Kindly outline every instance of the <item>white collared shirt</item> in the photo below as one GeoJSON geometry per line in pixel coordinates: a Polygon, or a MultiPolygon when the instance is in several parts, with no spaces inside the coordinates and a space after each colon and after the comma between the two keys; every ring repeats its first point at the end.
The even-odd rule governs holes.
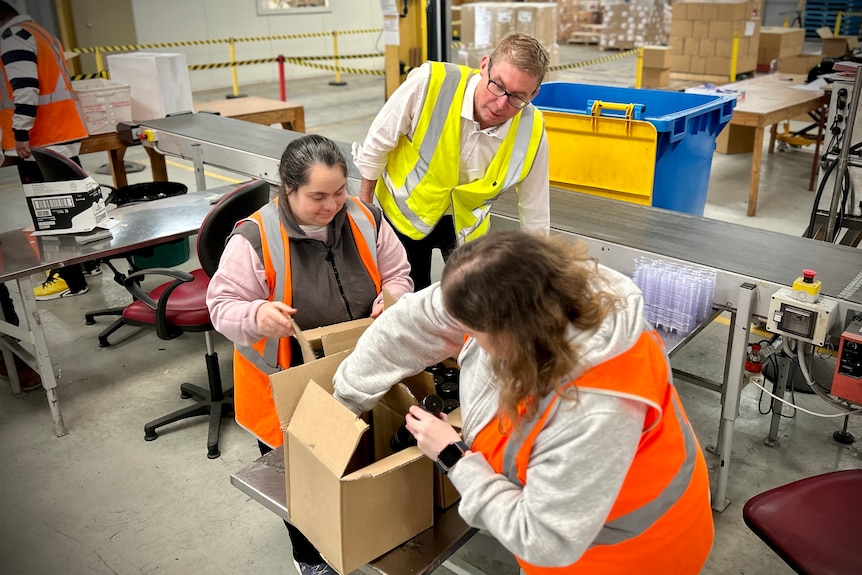
{"type": "MultiPolygon", "coordinates": [[[[361,147],[353,143],[353,162],[364,179],[377,180],[384,170],[390,151],[396,146],[400,135],[412,139],[421,111],[430,73],[430,64],[426,63],[410,73],[405,81],[392,95],[375,118],[361,147]]],[[[497,151],[508,133],[512,119],[499,126],[482,129],[474,119],[473,109],[475,92],[481,81],[481,76],[477,74],[468,79],[461,112],[461,148],[458,184],[468,183],[482,177],[497,151]]],[[[517,185],[521,226],[522,230],[549,232],[549,218],[548,145],[544,132],[531,171],[524,180],[517,185]]]]}

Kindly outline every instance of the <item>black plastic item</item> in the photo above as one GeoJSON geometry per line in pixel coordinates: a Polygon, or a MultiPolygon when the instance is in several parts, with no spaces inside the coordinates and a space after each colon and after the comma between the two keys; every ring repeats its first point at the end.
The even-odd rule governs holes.
{"type": "MultiPolygon", "coordinates": [[[[399,452],[408,447],[417,445],[416,438],[407,430],[406,423],[400,426],[390,440],[390,447],[393,452],[399,452]]],[[[435,416],[439,416],[444,407],[444,400],[438,396],[433,394],[429,394],[420,401],[420,407],[435,416]]]]}
{"type": "Polygon", "coordinates": [[[118,207],[134,203],[151,201],[184,194],[189,190],[185,184],[177,182],[145,182],[121,187],[111,191],[105,203],[113,203],[118,207]]]}

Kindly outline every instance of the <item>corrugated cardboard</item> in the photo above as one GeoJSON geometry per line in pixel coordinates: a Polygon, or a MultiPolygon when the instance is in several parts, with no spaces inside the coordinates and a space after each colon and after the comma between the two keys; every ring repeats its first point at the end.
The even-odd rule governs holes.
{"type": "Polygon", "coordinates": [[[670,68],[663,69],[647,68],[642,69],[642,82],[641,86],[644,88],[660,88],[669,86],[670,82],[670,68]]]}
{"type": "Polygon", "coordinates": [[[822,41],[822,55],[825,57],[839,58],[851,53],[858,44],[858,39],[854,36],[834,36],[830,27],[821,27],[816,30],[822,41]]]}
{"type": "Polygon", "coordinates": [[[344,575],[406,541],[433,524],[433,464],[415,446],[393,454],[388,447],[389,438],[401,424],[412,397],[404,385],[397,385],[380,401],[371,414],[371,425],[352,413],[332,396],[332,377],[348,352],[342,352],[272,375],[270,379],[280,421],[285,434],[285,473],[287,500],[290,521],[308,537],[334,569],[344,575]]]}
{"type": "Polygon", "coordinates": [[[749,126],[741,126],[728,124],[716,138],[716,151],[726,154],[748,153],[753,152],[754,146],[754,128],[749,126]]]}
{"type": "Polygon", "coordinates": [[[757,64],[763,66],[769,66],[772,61],[778,59],[798,54],[802,52],[805,34],[805,30],[801,28],[789,28],[768,26],[761,28],[758,49],[758,53],[757,64]]]}
{"type": "Polygon", "coordinates": [[[667,46],[643,46],[643,67],[645,68],[660,69],[669,68],[670,64],[671,48],[667,46]]]}
{"type": "Polygon", "coordinates": [[[819,54],[800,54],[786,57],[779,60],[778,71],[782,73],[797,74],[808,74],[812,68],[818,66],[821,61],[823,56],[819,54]]]}
{"type": "Polygon", "coordinates": [[[317,358],[329,355],[341,351],[352,349],[359,338],[368,326],[373,322],[373,318],[363,318],[359,319],[302,331],[311,346],[317,358]]]}

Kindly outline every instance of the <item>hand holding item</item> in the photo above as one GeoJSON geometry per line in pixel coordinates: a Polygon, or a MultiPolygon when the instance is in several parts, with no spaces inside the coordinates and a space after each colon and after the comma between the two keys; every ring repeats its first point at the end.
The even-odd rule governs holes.
{"type": "Polygon", "coordinates": [[[265,303],[259,307],[256,316],[256,321],[258,329],[262,336],[270,338],[279,338],[290,337],[295,333],[294,324],[291,320],[291,316],[296,313],[295,309],[281,302],[273,301],[265,303]]]}
{"type": "Polygon", "coordinates": [[[448,422],[446,414],[442,413],[436,416],[417,406],[411,406],[406,417],[406,427],[417,440],[417,445],[424,454],[432,460],[436,460],[439,454],[447,445],[461,440],[460,435],[448,422]]]}

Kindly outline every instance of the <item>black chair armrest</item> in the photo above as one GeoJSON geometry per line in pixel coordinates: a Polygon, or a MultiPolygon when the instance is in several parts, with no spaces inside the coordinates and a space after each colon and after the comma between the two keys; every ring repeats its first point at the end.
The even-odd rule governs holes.
{"type": "Polygon", "coordinates": [[[124,285],[134,298],[140,301],[156,312],[156,331],[159,338],[167,340],[177,337],[181,332],[170,326],[167,321],[167,306],[168,300],[173,291],[180,285],[194,280],[194,276],[190,272],[168,268],[150,268],[137,271],[129,275],[124,281],[124,285]],[[161,294],[157,303],[142,287],[139,282],[148,275],[168,276],[174,279],[161,294]]]}

